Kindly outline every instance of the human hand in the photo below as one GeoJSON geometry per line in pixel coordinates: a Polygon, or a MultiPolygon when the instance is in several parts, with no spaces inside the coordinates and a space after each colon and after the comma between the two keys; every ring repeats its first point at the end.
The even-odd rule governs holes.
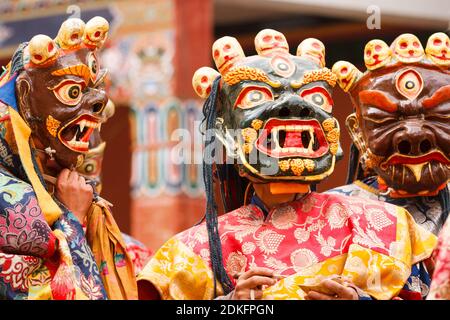
{"type": "Polygon", "coordinates": [[[350,286],[348,282],[344,281],[343,283],[339,283],[339,282],[331,279],[327,279],[322,281],[319,286],[323,288],[323,292],[316,291],[314,290],[310,290],[305,297],[306,300],[359,300],[359,297],[355,289],[350,286]]]}
{"type": "Polygon", "coordinates": [[[67,169],[63,169],[57,177],[55,195],[79,220],[82,224],[93,200],[93,189],[91,185],[87,184],[84,178],[75,171],[71,171],[67,169]]]}
{"type": "Polygon", "coordinates": [[[274,275],[274,271],[267,268],[257,267],[249,270],[245,272],[240,275],[236,275],[237,281],[232,299],[237,300],[258,300],[262,299],[263,295],[263,290],[265,286],[270,286],[274,285],[277,281],[278,277],[274,275]]]}

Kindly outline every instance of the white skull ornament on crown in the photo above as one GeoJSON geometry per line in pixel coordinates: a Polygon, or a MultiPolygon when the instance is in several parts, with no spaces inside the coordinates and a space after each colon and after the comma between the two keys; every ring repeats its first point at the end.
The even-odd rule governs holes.
{"type": "Polygon", "coordinates": [[[297,49],[297,56],[301,56],[306,55],[308,56],[317,62],[321,67],[325,67],[325,47],[323,43],[319,40],[314,38],[307,38],[300,43],[297,49]]]}
{"type": "Polygon", "coordinates": [[[362,76],[362,72],[357,69],[354,65],[349,62],[345,61],[339,61],[334,64],[332,68],[332,72],[337,76],[337,81],[340,86],[344,92],[348,92],[353,86],[358,79],[362,76]]]}
{"type": "Polygon", "coordinates": [[[430,36],[427,43],[425,50],[428,58],[436,64],[443,66],[450,66],[450,41],[448,35],[442,32],[438,32],[430,36]]]}
{"type": "Polygon", "coordinates": [[[287,41],[285,37],[281,32],[271,29],[264,29],[259,32],[256,36],[254,41],[256,50],[258,55],[270,57],[276,53],[289,53],[289,46],[287,41]]]}
{"type": "Polygon", "coordinates": [[[389,46],[383,41],[378,39],[375,39],[368,42],[365,47],[364,52],[364,58],[365,64],[368,70],[375,70],[384,66],[388,63],[391,59],[392,52],[389,46]]]}
{"type": "Polygon", "coordinates": [[[85,23],[80,19],[74,18],[70,18],[63,23],[60,28],[57,36],[55,40],[60,47],[64,49],[70,49],[80,44],[82,40],[84,33],[85,27],[85,23]]]}
{"type": "Polygon", "coordinates": [[[40,65],[52,60],[57,57],[58,52],[56,44],[51,38],[45,35],[40,34],[33,37],[30,41],[27,48],[31,61],[36,65],[40,65]]]}
{"type": "Polygon", "coordinates": [[[424,50],[421,43],[417,37],[412,34],[407,33],[401,35],[396,38],[392,44],[393,49],[392,50],[394,54],[399,61],[403,63],[410,63],[417,62],[423,59],[424,55],[424,50]]]}
{"type": "Polygon", "coordinates": [[[86,45],[91,46],[101,47],[106,39],[108,34],[109,28],[109,24],[107,20],[102,17],[97,16],[93,18],[86,23],[85,30],[83,37],[83,40],[86,45]]]}
{"type": "Polygon", "coordinates": [[[213,81],[220,75],[217,71],[211,68],[207,67],[200,67],[194,74],[192,80],[192,85],[195,91],[200,98],[206,99],[210,94],[213,81]]]}
{"type": "Polygon", "coordinates": [[[227,36],[219,39],[215,41],[212,47],[212,52],[215,63],[217,68],[222,75],[226,74],[231,67],[238,61],[245,57],[245,55],[240,44],[239,43],[236,38],[227,36]]]}

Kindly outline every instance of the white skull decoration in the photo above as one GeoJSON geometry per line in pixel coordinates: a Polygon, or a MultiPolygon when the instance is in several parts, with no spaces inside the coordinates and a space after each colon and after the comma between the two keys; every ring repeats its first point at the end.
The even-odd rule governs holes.
{"type": "Polygon", "coordinates": [[[227,36],[219,39],[215,41],[212,47],[212,52],[215,63],[217,68],[222,75],[225,75],[231,67],[233,67],[235,63],[245,57],[245,55],[240,44],[239,43],[236,38],[227,36]]]}
{"type": "Polygon", "coordinates": [[[325,47],[323,43],[319,40],[314,38],[307,38],[300,43],[297,49],[296,55],[304,57],[308,59],[312,60],[317,63],[322,67],[325,67],[325,47]]]}
{"type": "Polygon", "coordinates": [[[207,67],[200,67],[194,74],[192,80],[192,85],[195,91],[200,98],[206,99],[210,94],[213,81],[220,75],[217,71],[211,68],[207,67]]]}
{"type": "Polygon", "coordinates": [[[417,62],[423,59],[424,55],[424,51],[422,45],[419,40],[415,35],[411,34],[402,34],[396,38],[392,44],[394,54],[399,61],[403,63],[410,63],[417,62]]]}
{"type": "Polygon", "coordinates": [[[440,32],[434,34],[429,37],[425,51],[426,51],[427,57],[437,65],[446,66],[450,66],[450,41],[448,35],[444,33],[440,32]]]}
{"type": "Polygon", "coordinates": [[[60,28],[57,36],[55,40],[60,47],[64,49],[69,49],[74,47],[78,45],[82,40],[84,32],[85,27],[85,23],[80,19],[74,18],[70,18],[63,23],[60,28]]]}
{"type": "Polygon", "coordinates": [[[364,52],[364,58],[365,64],[368,70],[374,70],[382,67],[386,65],[391,59],[392,52],[388,45],[382,40],[375,39],[368,42],[365,47],[364,52]]]}
{"type": "Polygon", "coordinates": [[[347,92],[352,89],[352,88],[356,82],[362,75],[361,71],[360,71],[352,64],[346,61],[339,61],[334,64],[332,68],[332,72],[337,76],[337,82],[344,92],[347,92]]]}
{"type": "Polygon", "coordinates": [[[264,29],[257,34],[255,38],[255,47],[258,55],[270,57],[279,52],[285,53],[289,53],[289,46],[285,37],[282,33],[272,29],[264,29]]]}
{"type": "Polygon", "coordinates": [[[40,65],[50,60],[57,55],[57,47],[54,41],[49,37],[45,35],[40,34],[33,37],[30,41],[28,45],[28,50],[30,57],[31,62],[36,65],[40,65]]]}
{"type": "Polygon", "coordinates": [[[90,20],[86,23],[85,30],[83,38],[84,43],[89,46],[94,46],[99,47],[103,46],[103,43],[106,39],[108,34],[109,28],[109,24],[107,20],[101,17],[97,16],[90,20]]]}

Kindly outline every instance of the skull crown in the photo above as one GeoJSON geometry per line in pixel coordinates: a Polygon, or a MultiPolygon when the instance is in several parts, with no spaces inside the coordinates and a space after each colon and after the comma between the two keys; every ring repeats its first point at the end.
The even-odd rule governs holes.
{"type": "MultiPolygon", "coordinates": [[[[193,74],[192,83],[194,90],[200,98],[206,99],[210,94],[213,81],[219,76],[225,77],[242,60],[246,58],[243,50],[237,39],[229,36],[225,36],[216,40],[212,47],[212,56],[218,72],[210,67],[201,67],[193,74]]],[[[284,34],[276,30],[270,29],[262,29],[256,36],[254,40],[255,48],[258,56],[268,58],[289,55],[289,45],[284,34]]],[[[325,46],[320,40],[313,38],[309,38],[302,41],[297,48],[296,55],[314,62],[321,68],[325,67],[325,46]]]]}
{"type": "MultiPolygon", "coordinates": [[[[377,70],[383,67],[402,64],[422,64],[446,70],[450,67],[450,40],[448,35],[442,32],[438,32],[431,35],[428,40],[424,51],[422,44],[416,36],[408,33],[399,35],[389,47],[383,40],[376,39],[369,41],[364,48],[364,61],[367,69],[366,73],[377,70]]],[[[332,71],[336,74],[340,87],[346,92],[355,87],[359,80],[363,77],[363,73],[351,63],[346,61],[338,61],[333,66],[332,71]]]]}
{"type": "Polygon", "coordinates": [[[51,39],[49,36],[40,34],[33,37],[28,44],[25,54],[25,58],[30,61],[29,67],[47,66],[55,62],[59,55],[66,50],[76,50],[84,47],[93,50],[101,48],[106,40],[109,29],[109,24],[107,20],[101,17],[97,16],[90,20],[85,24],[81,19],[75,18],[71,18],[65,21],[61,26],[55,39],[51,39]]]}

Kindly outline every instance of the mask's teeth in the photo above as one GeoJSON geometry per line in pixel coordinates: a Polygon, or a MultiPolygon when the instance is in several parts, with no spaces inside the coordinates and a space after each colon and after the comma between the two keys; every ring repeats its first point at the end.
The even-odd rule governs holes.
{"type": "Polygon", "coordinates": [[[100,123],[98,126],[98,131],[101,132],[101,128],[102,124],[100,123]]]}
{"type": "Polygon", "coordinates": [[[80,131],[81,132],[83,132],[84,129],[86,124],[86,120],[82,120],[78,125],[79,125],[80,131]]]}
{"type": "Polygon", "coordinates": [[[309,129],[310,141],[308,147],[308,151],[310,152],[314,151],[311,149],[313,148],[314,140],[314,129],[312,128],[309,129]]]}
{"type": "Polygon", "coordinates": [[[418,182],[421,180],[422,170],[423,166],[427,163],[422,163],[418,164],[405,164],[404,166],[408,167],[410,169],[414,176],[417,182],[418,182]]]}
{"type": "Polygon", "coordinates": [[[79,132],[79,127],[77,127],[76,131],[73,137],[70,142],[73,143],[71,142],[76,142],[76,139],[79,132]]]}
{"type": "Polygon", "coordinates": [[[271,135],[272,133],[272,138],[273,142],[272,149],[273,147],[275,151],[281,150],[281,146],[279,144],[279,130],[275,129],[276,130],[272,130],[271,135]]]}

